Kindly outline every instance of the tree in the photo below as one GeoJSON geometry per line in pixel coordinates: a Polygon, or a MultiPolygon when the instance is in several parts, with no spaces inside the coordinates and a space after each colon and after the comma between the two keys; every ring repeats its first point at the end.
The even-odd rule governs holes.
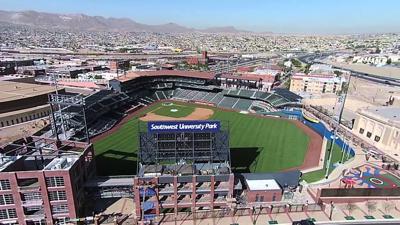
{"type": "Polygon", "coordinates": [[[334,74],[338,77],[340,76],[344,73],[342,71],[336,70],[335,69],[334,74]]]}
{"type": "Polygon", "coordinates": [[[366,204],[368,211],[369,214],[372,214],[370,213],[375,211],[377,207],[377,203],[376,202],[368,201],[364,204],[366,204]]]}
{"type": "Polygon", "coordinates": [[[301,62],[297,59],[291,59],[291,61],[294,66],[299,68],[300,66],[301,68],[301,62]]]}
{"type": "Polygon", "coordinates": [[[304,73],[308,74],[310,71],[311,64],[308,64],[305,66],[304,73]]]}
{"type": "Polygon", "coordinates": [[[354,203],[349,202],[348,204],[347,202],[346,208],[349,212],[349,215],[351,215],[354,210],[358,208],[357,207],[354,203]]]}
{"type": "Polygon", "coordinates": [[[393,210],[395,207],[394,203],[391,201],[385,201],[381,204],[383,204],[383,208],[386,214],[389,214],[391,210],[393,210]]]}

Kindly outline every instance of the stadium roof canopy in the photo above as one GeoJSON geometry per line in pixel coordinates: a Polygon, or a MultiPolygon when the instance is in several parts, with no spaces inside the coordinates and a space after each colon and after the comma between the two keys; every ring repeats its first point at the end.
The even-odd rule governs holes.
{"type": "Polygon", "coordinates": [[[158,70],[156,71],[134,71],[126,72],[128,73],[122,75],[117,78],[116,79],[122,82],[128,81],[136,78],[143,77],[165,76],[188,77],[211,80],[214,79],[215,75],[216,74],[208,72],[192,71],[168,70],[158,70]]]}

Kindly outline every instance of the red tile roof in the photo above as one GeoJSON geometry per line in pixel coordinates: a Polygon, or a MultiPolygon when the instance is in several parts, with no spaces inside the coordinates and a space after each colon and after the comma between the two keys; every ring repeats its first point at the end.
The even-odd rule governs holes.
{"type": "Polygon", "coordinates": [[[261,80],[265,81],[274,82],[275,80],[275,76],[270,75],[266,74],[264,75],[248,74],[243,74],[239,76],[234,75],[230,74],[222,74],[221,77],[226,78],[232,79],[245,80],[257,81],[261,80]]]}
{"type": "Polygon", "coordinates": [[[117,79],[122,82],[128,81],[139,77],[145,77],[164,76],[168,76],[187,77],[205,79],[209,80],[214,79],[215,75],[214,73],[209,72],[191,71],[171,70],[158,70],[156,71],[135,71],[127,72],[126,75],[122,75],[118,78],[117,79]]]}

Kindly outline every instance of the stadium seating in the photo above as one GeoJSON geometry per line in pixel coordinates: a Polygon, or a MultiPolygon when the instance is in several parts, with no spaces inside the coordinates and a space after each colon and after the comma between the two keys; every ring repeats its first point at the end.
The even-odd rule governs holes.
{"type": "Polygon", "coordinates": [[[238,94],[240,96],[246,97],[249,98],[253,96],[255,92],[256,91],[251,90],[243,89],[242,88],[238,94]]]}
{"type": "Polygon", "coordinates": [[[156,99],[158,100],[162,100],[167,98],[167,97],[163,91],[156,91],[155,94],[156,99]]]}
{"type": "Polygon", "coordinates": [[[216,94],[210,101],[211,103],[218,104],[224,97],[224,95],[220,93],[216,94]]]}
{"type": "Polygon", "coordinates": [[[223,98],[218,104],[219,107],[230,108],[231,108],[236,104],[234,103],[238,102],[239,98],[227,97],[223,97],[223,98]]]}
{"type": "Polygon", "coordinates": [[[199,91],[198,92],[193,98],[193,100],[198,100],[199,101],[203,99],[208,93],[209,92],[199,91]]]}
{"type": "Polygon", "coordinates": [[[204,96],[202,100],[205,101],[209,102],[218,94],[216,93],[210,92],[208,93],[204,96]]]}
{"type": "Polygon", "coordinates": [[[239,99],[235,105],[232,107],[235,109],[247,111],[252,104],[253,101],[248,99],[239,99]]]}

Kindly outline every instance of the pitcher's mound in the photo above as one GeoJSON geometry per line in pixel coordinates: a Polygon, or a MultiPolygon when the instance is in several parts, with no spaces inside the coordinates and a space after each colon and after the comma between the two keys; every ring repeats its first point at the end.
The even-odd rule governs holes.
{"type": "MultiPolygon", "coordinates": [[[[204,108],[195,108],[195,109],[192,113],[187,116],[178,118],[166,116],[157,115],[157,114],[150,112],[140,118],[140,120],[145,121],[163,121],[182,120],[206,120],[210,118],[213,115],[214,111],[210,109],[204,108]]],[[[171,109],[171,113],[173,109],[171,109]]]]}

